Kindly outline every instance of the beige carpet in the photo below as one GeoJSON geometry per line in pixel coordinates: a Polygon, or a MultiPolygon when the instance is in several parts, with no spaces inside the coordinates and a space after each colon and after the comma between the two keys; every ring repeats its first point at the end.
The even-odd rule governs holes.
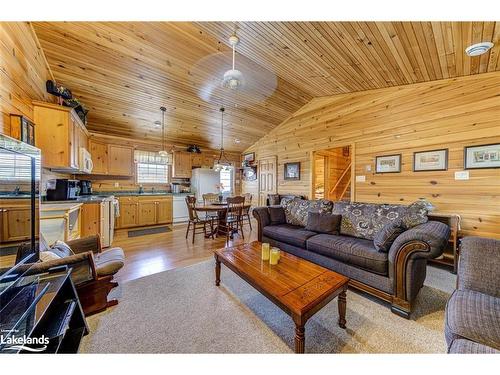
{"type": "MultiPolygon", "coordinates": [[[[160,273],[125,283],[117,290],[120,302],[117,306],[103,313],[88,318],[91,333],[83,339],[80,351],[90,353],[289,353],[293,351],[293,339],[294,325],[290,318],[255,290],[223,266],[221,288],[214,287],[213,261],[207,261],[189,267],[160,273]]],[[[347,330],[340,329],[337,324],[337,300],[332,301],[306,323],[306,353],[444,353],[446,349],[443,333],[445,303],[454,287],[455,277],[450,272],[429,266],[427,281],[420,293],[411,320],[406,320],[391,313],[387,304],[350,290],[347,296],[347,330]]]]}

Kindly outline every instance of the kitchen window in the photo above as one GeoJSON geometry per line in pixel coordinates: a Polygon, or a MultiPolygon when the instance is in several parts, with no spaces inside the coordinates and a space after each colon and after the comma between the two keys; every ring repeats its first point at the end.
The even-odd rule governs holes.
{"type": "Polygon", "coordinates": [[[220,172],[220,182],[223,186],[222,194],[223,193],[231,194],[233,189],[233,184],[234,168],[232,167],[226,167],[228,168],[223,168],[220,172]]]}
{"type": "Polygon", "coordinates": [[[169,168],[172,159],[171,155],[165,156],[161,156],[156,152],[136,150],[134,154],[134,160],[136,164],[136,177],[137,183],[144,184],[161,184],[169,182],[169,168]]]}

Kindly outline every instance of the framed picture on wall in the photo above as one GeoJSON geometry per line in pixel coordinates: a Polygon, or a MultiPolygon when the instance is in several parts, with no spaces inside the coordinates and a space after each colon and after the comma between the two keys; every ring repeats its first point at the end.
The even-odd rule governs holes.
{"type": "Polygon", "coordinates": [[[284,179],[287,180],[300,180],[300,162],[294,162],[292,163],[285,163],[284,166],[284,179]]]}
{"type": "Polygon", "coordinates": [[[249,153],[247,153],[243,155],[243,161],[248,163],[252,163],[255,159],[255,153],[253,152],[249,153]]]}
{"type": "Polygon", "coordinates": [[[474,146],[469,146],[464,148],[464,169],[475,169],[496,168],[500,168],[500,144],[490,144],[486,145],[474,146]]]}
{"type": "Polygon", "coordinates": [[[394,154],[396,155],[376,156],[376,173],[401,173],[401,154],[394,154]]]}
{"type": "Polygon", "coordinates": [[[417,152],[414,153],[413,164],[413,172],[426,171],[446,171],[448,166],[448,149],[439,149],[441,150],[436,150],[417,152]]]}

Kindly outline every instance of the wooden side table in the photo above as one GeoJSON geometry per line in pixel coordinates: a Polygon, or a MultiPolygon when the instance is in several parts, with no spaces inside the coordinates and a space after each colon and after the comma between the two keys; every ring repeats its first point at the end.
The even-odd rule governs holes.
{"type": "Polygon", "coordinates": [[[443,223],[449,226],[451,231],[449,240],[448,245],[445,249],[443,254],[443,258],[439,259],[429,259],[430,262],[447,266],[452,267],[453,271],[452,272],[456,275],[457,270],[459,255],[458,243],[459,237],[460,223],[461,219],[458,214],[451,214],[445,213],[433,212],[428,215],[429,220],[434,221],[438,221],[443,223]]]}

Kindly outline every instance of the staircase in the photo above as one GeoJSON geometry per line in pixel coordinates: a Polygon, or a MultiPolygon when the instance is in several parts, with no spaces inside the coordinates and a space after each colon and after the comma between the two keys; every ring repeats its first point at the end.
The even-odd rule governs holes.
{"type": "Polygon", "coordinates": [[[339,178],[335,184],[329,192],[329,199],[339,201],[343,200],[346,201],[350,201],[351,183],[351,175],[350,170],[351,172],[352,161],[344,170],[339,178]]]}

